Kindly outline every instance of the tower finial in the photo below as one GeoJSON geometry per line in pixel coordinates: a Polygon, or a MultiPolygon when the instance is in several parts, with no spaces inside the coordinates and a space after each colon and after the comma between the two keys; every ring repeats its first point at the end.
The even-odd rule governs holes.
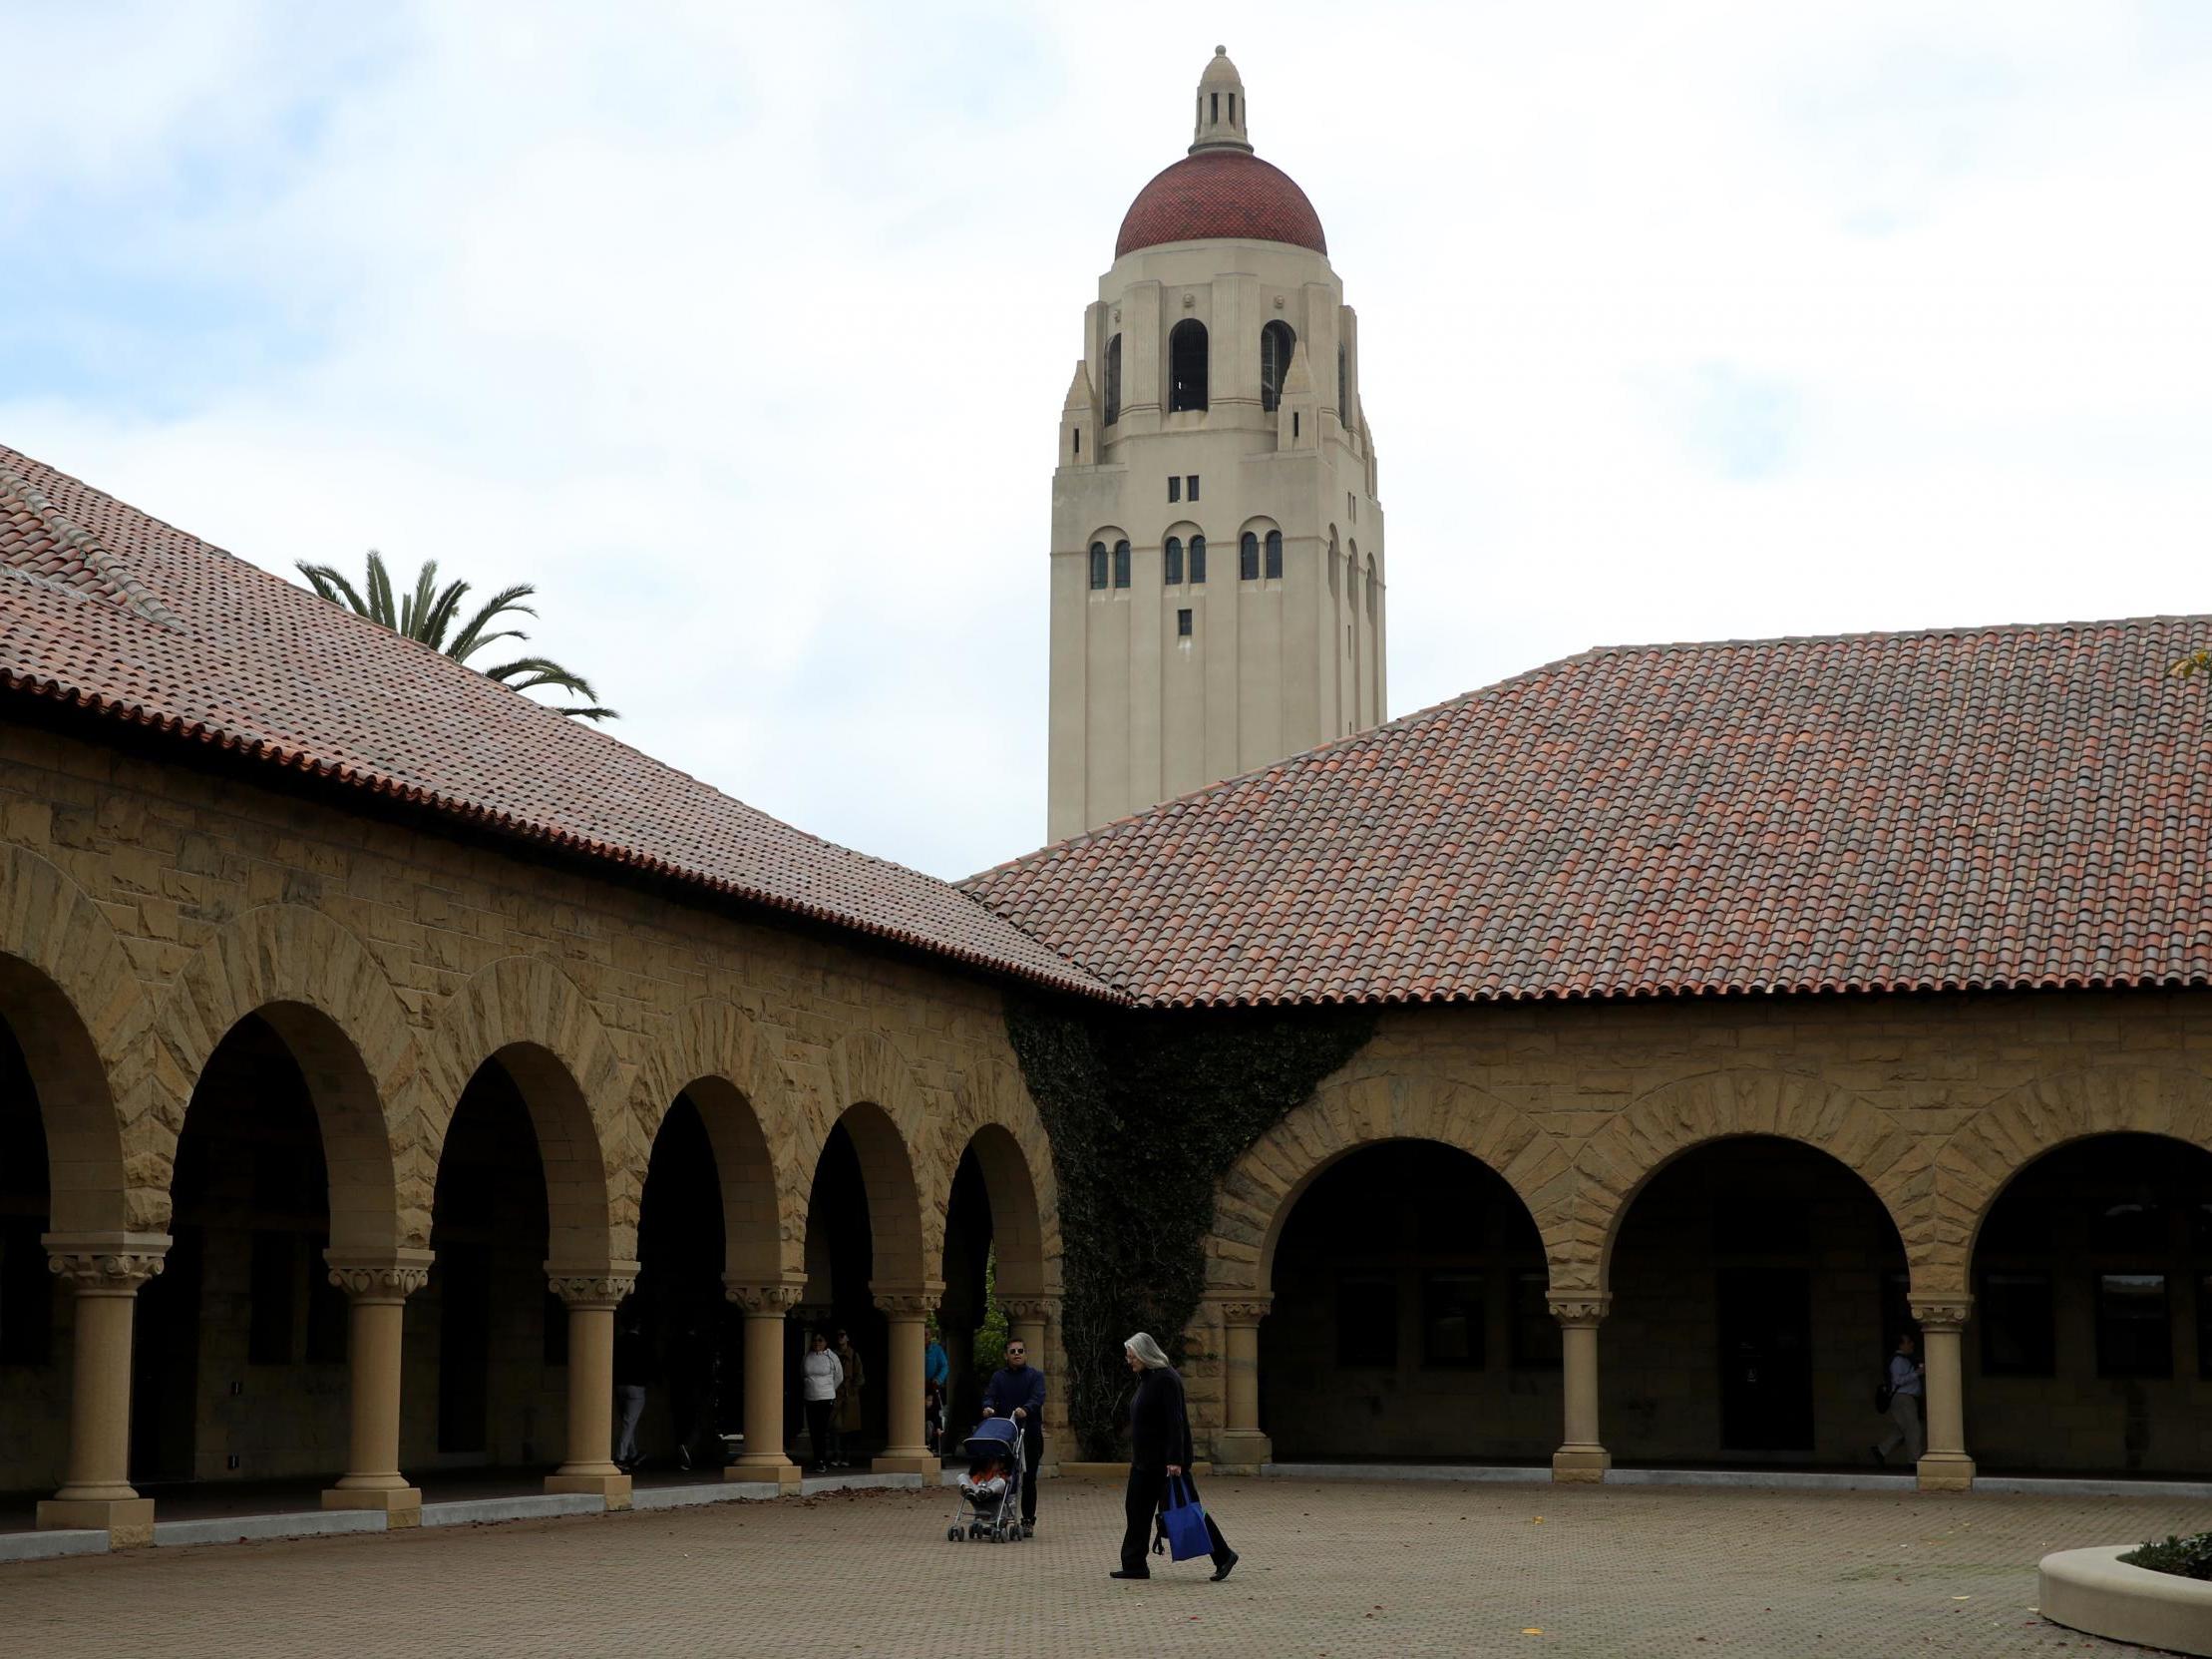
{"type": "Polygon", "coordinates": [[[1194,140],[1190,154],[1213,151],[1253,152],[1247,129],[1248,111],[1243,82],[1224,45],[1218,45],[1199,82],[1194,140]]]}

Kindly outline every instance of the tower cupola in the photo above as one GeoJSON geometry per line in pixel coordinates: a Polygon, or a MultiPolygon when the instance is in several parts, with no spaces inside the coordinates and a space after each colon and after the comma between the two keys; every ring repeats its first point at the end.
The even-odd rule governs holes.
{"type": "Polygon", "coordinates": [[[1202,75],[1198,90],[1194,139],[1189,154],[1216,151],[1254,152],[1247,131],[1248,112],[1244,86],[1237,68],[1227,55],[1226,46],[1216,45],[1215,54],[1202,75]]]}

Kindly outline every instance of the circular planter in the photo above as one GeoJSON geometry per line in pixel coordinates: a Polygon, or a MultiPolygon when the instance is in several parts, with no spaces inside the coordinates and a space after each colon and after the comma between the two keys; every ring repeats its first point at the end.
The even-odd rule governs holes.
{"type": "Polygon", "coordinates": [[[2190,1655],[2212,1656],[2212,1583],[2123,1564],[2118,1558],[2139,1546],[2126,1544],[2066,1550],[2044,1556],[2039,1563],[2039,1610],[2045,1619],[2089,1634],[2190,1655]]]}

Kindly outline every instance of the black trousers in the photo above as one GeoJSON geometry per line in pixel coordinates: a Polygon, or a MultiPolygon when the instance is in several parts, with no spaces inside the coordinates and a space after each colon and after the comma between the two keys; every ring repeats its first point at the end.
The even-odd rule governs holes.
{"type": "Polygon", "coordinates": [[[804,1402],[813,1461],[827,1468],[831,1454],[831,1421],[836,1405],[835,1401],[809,1401],[804,1402]]]}
{"type": "Polygon", "coordinates": [[[1021,1500],[1021,1512],[1024,1522],[1033,1522],[1036,1516],[1038,1471],[1043,1458],[1043,1436],[1041,1428],[1024,1430],[1024,1448],[1026,1466],[1023,1473],[1021,1500]]]}
{"type": "MultiPolygon", "coordinates": [[[[1164,1464],[1147,1467],[1132,1464],[1126,1490],[1126,1526],[1122,1549],[1122,1569],[1132,1573],[1149,1574],[1148,1551],[1156,1519],[1166,1495],[1168,1480],[1164,1464]]],[[[1212,1558],[1218,1568],[1232,1553],[1211,1510],[1206,1515],[1212,1558]]],[[[1195,1482],[1187,1472],[1181,1477],[1195,1499],[1198,1495],[1195,1482]]]]}

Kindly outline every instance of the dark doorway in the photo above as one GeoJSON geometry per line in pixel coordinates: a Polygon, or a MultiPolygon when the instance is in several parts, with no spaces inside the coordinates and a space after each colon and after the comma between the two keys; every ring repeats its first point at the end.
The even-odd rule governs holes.
{"type": "Polygon", "coordinates": [[[1721,1443],[1724,1451],[1811,1452],[1813,1444],[1810,1277],[1803,1268],[1729,1267],[1718,1271],[1716,1292],[1721,1394],[1721,1443]]]}
{"type": "Polygon", "coordinates": [[[640,1204],[636,1306],[653,1373],[640,1440],[647,1458],[655,1462],[719,1465],[725,1434],[743,1432],[743,1318],[727,1299],[723,1283],[725,1240],[721,1190],[713,1149],[703,1118],[688,1094],[670,1107],[655,1136],[640,1204]]]}

